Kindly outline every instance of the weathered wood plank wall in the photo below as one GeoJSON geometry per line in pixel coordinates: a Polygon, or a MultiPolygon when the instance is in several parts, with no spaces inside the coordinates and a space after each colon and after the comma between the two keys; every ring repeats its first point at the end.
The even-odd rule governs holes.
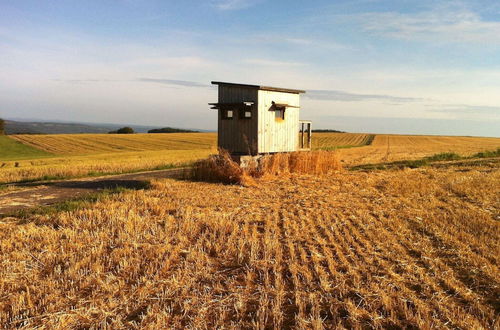
{"type": "Polygon", "coordinates": [[[218,109],[218,146],[234,153],[248,153],[250,149],[254,154],[257,150],[258,113],[257,109],[258,97],[258,90],[254,88],[249,88],[220,85],[218,85],[219,92],[218,103],[255,102],[251,109],[252,115],[252,119],[240,119],[240,113],[234,110],[234,115],[232,119],[222,119],[222,111],[218,109]]]}

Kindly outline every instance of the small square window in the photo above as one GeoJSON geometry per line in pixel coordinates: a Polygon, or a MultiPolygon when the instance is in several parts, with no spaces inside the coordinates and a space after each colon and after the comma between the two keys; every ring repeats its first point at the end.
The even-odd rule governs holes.
{"type": "Polygon", "coordinates": [[[222,119],[233,119],[234,111],[232,110],[222,110],[222,119]]]}
{"type": "Polygon", "coordinates": [[[252,114],[251,109],[250,109],[247,107],[243,108],[241,108],[239,109],[238,118],[241,119],[250,119],[252,118],[252,114]]]}

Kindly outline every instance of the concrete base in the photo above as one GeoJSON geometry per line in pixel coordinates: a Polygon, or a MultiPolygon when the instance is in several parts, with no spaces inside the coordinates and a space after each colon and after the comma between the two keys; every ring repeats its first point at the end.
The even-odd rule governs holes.
{"type": "Polygon", "coordinates": [[[254,156],[250,155],[231,155],[232,158],[241,168],[257,167],[260,158],[261,158],[265,155],[258,155],[254,156]]]}

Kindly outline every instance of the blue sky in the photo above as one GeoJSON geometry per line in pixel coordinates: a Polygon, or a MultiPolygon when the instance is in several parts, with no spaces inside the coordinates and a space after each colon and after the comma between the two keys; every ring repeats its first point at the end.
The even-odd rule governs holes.
{"type": "Polygon", "coordinates": [[[216,125],[215,113],[208,109],[207,103],[217,100],[217,91],[208,84],[212,80],[260,84],[308,90],[302,101],[301,118],[312,120],[316,128],[332,128],[357,132],[500,136],[500,1],[460,1],[396,0],[308,1],[222,0],[204,1],[14,1],[0,0],[0,116],[11,118],[43,118],[50,120],[105,122],[214,129],[216,125]]]}

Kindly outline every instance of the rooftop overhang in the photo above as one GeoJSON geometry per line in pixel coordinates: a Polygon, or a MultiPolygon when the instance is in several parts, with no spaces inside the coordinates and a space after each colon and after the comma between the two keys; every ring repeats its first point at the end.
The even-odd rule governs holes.
{"type": "Polygon", "coordinates": [[[284,103],[277,103],[273,101],[272,102],[272,108],[277,109],[295,108],[301,108],[298,106],[296,106],[284,103]]]}
{"type": "Polygon", "coordinates": [[[251,107],[255,104],[255,102],[249,101],[244,101],[246,102],[228,103],[208,103],[211,107],[211,109],[222,110],[242,109],[247,109],[251,107]]]}
{"type": "Polygon", "coordinates": [[[298,94],[305,93],[305,91],[303,90],[285,88],[266,86],[258,85],[244,84],[238,83],[234,83],[215,81],[210,82],[214,85],[229,86],[235,87],[250,88],[254,89],[270,91],[288,93],[298,94]]]}

